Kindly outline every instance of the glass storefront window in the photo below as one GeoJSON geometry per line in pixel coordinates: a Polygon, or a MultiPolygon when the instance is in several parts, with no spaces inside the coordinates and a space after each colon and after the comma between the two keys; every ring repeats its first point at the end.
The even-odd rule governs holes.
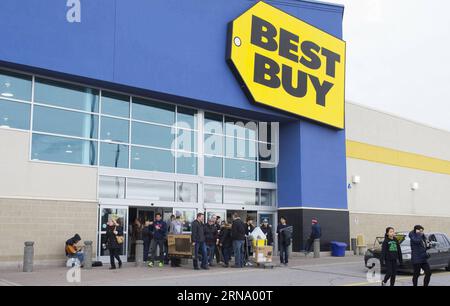
{"type": "Polygon", "coordinates": [[[209,185],[205,184],[204,187],[204,202],[207,203],[216,203],[220,204],[223,203],[222,190],[223,187],[220,185],[209,185]]]}
{"type": "Polygon", "coordinates": [[[180,129],[178,129],[177,134],[176,143],[177,141],[177,150],[192,152],[197,152],[197,132],[195,131],[180,129]]]}
{"type": "Polygon", "coordinates": [[[166,150],[162,150],[149,148],[137,147],[132,147],[131,154],[131,167],[132,169],[152,171],[169,172],[174,172],[174,156],[172,151],[166,150]]]}
{"type": "Polygon", "coordinates": [[[204,172],[205,176],[218,177],[223,177],[223,158],[219,157],[211,156],[204,156],[204,172]]]}
{"type": "Polygon", "coordinates": [[[231,186],[224,186],[224,203],[227,204],[250,205],[258,205],[259,199],[259,194],[258,189],[254,188],[239,187],[231,186]]]}
{"type": "Polygon", "coordinates": [[[170,127],[167,127],[149,124],[137,122],[132,122],[132,131],[131,140],[133,144],[143,145],[150,146],[158,147],[170,149],[174,140],[174,135],[173,135],[170,127]]]}
{"type": "Polygon", "coordinates": [[[204,153],[207,154],[223,156],[224,154],[224,136],[219,135],[215,134],[205,134],[204,137],[204,153]]]}
{"type": "Polygon", "coordinates": [[[257,135],[258,125],[256,121],[251,121],[235,118],[229,117],[225,117],[225,134],[230,137],[243,138],[256,141],[257,139],[257,135]]]}
{"type": "Polygon", "coordinates": [[[165,104],[150,100],[138,98],[133,97],[132,114],[132,118],[138,120],[149,122],[164,124],[172,126],[175,121],[175,106],[169,104],[165,104]]]}
{"type": "Polygon", "coordinates": [[[262,181],[267,182],[271,182],[275,183],[276,181],[276,168],[274,164],[260,163],[259,164],[259,180],[262,181]]]}
{"type": "Polygon", "coordinates": [[[211,113],[205,112],[204,117],[204,132],[210,134],[224,134],[223,127],[223,116],[218,114],[211,113]]]}
{"type": "Polygon", "coordinates": [[[34,133],[32,137],[32,149],[31,156],[32,160],[43,160],[48,161],[68,163],[90,165],[97,165],[97,142],[93,141],[75,139],[62,137],[43,135],[34,133]]]}
{"type": "Polygon", "coordinates": [[[257,181],[257,164],[258,163],[244,160],[231,159],[225,158],[225,177],[228,178],[246,180],[250,180],[257,181]]]}
{"type": "Polygon", "coordinates": [[[187,129],[191,129],[196,130],[197,128],[197,110],[178,106],[177,109],[177,127],[181,127],[187,129]]]}
{"type": "Polygon", "coordinates": [[[129,120],[124,120],[106,117],[102,116],[101,119],[101,140],[117,142],[121,142],[128,143],[129,139],[129,120]]]}
{"type": "Polygon", "coordinates": [[[2,99],[0,99],[0,127],[9,128],[14,128],[28,130],[30,126],[30,117],[31,105],[26,103],[14,102],[2,99]]]}
{"type": "Polygon", "coordinates": [[[130,97],[125,95],[103,91],[102,92],[102,96],[101,101],[102,105],[101,109],[102,113],[114,116],[129,118],[130,104],[130,97]]]}
{"type": "Polygon", "coordinates": [[[98,139],[98,116],[96,115],[64,110],[35,105],[33,115],[33,130],[36,131],[57,134],[94,139],[98,139]]]}
{"type": "Polygon", "coordinates": [[[261,190],[261,203],[259,203],[263,206],[275,206],[275,202],[276,190],[262,189],[261,190]]]}
{"type": "Polygon", "coordinates": [[[32,76],[23,75],[18,73],[0,70],[0,97],[22,100],[31,101],[32,83],[32,76]]]}
{"type": "Polygon", "coordinates": [[[100,143],[100,166],[112,167],[117,168],[128,168],[129,156],[129,150],[127,145],[111,143],[100,143]]]}
{"type": "Polygon", "coordinates": [[[158,201],[174,201],[175,193],[175,183],[173,182],[152,180],[134,179],[127,179],[127,198],[134,199],[142,199],[158,201]]]}
{"type": "Polygon", "coordinates": [[[125,196],[125,178],[119,177],[100,176],[99,181],[99,197],[102,198],[110,198],[123,199],[125,196]]]}
{"type": "Polygon", "coordinates": [[[239,139],[235,138],[225,137],[225,156],[233,158],[240,158],[252,160],[257,160],[257,144],[256,142],[243,139],[239,139]]]}
{"type": "Polygon", "coordinates": [[[36,78],[35,87],[35,94],[34,101],[39,103],[57,106],[91,112],[98,112],[99,90],[91,88],[46,79],[36,78]]]}
{"type": "Polygon", "coordinates": [[[184,152],[178,152],[177,155],[177,173],[184,174],[196,175],[197,173],[197,161],[198,161],[197,157],[194,153],[184,152]]]}
{"type": "Polygon", "coordinates": [[[193,183],[179,182],[177,182],[177,202],[189,202],[194,203],[198,202],[198,185],[193,183]]]}
{"type": "Polygon", "coordinates": [[[190,209],[176,208],[175,207],[174,212],[175,215],[179,214],[181,217],[180,219],[183,224],[183,232],[191,232],[192,227],[192,223],[196,218],[196,210],[194,209],[190,209]]]}

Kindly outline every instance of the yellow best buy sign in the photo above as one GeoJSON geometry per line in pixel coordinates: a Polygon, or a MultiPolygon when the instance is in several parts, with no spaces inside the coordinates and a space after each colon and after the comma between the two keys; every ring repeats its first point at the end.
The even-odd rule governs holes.
{"type": "Polygon", "coordinates": [[[227,59],[236,74],[245,87],[247,93],[256,102],[321,122],[339,128],[344,128],[345,42],[301,20],[263,2],[258,3],[229,24],[227,59]]]}

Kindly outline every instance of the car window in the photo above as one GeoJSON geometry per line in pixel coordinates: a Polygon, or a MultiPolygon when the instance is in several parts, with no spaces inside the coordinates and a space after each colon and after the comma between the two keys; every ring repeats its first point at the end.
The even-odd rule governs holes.
{"type": "Polygon", "coordinates": [[[441,247],[448,247],[447,241],[445,237],[444,236],[440,234],[436,234],[436,239],[438,243],[439,243],[441,247]]]}
{"type": "Polygon", "coordinates": [[[430,241],[437,242],[436,236],[433,234],[431,235],[429,235],[428,240],[430,241]]]}

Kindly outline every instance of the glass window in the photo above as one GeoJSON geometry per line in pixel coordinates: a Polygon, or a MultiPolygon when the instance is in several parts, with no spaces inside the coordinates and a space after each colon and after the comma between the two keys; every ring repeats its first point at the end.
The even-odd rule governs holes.
{"type": "Polygon", "coordinates": [[[255,162],[241,160],[231,159],[225,158],[225,177],[227,178],[247,180],[257,180],[257,163],[255,162]]]}
{"type": "Polygon", "coordinates": [[[175,121],[175,106],[168,104],[164,104],[149,100],[138,98],[133,97],[132,116],[133,119],[169,125],[173,125],[175,121]]]}
{"type": "Polygon", "coordinates": [[[183,153],[179,152],[178,154],[177,152],[177,173],[196,175],[197,173],[197,158],[196,154],[183,152],[183,153]]]}
{"type": "Polygon", "coordinates": [[[167,127],[149,124],[137,122],[132,122],[132,143],[134,144],[166,148],[170,149],[174,140],[174,135],[173,135],[170,127],[167,127]]]}
{"type": "Polygon", "coordinates": [[[74,139],[62,137],[50,136],[37,134],[33,134],[32,141],[32,160],[40,160],[89,165],[96,165],[97,163],[96,159],[97,155],[97,142],[85,140],[74,139]]]}
{"type": "Polygon", "coordinates": [[[261,205],[264,206],[275,206],[275,200],[276,190],[262,189],[261,190],[261,205]]]}
{"type": "Polygon", "coordinates": [[[276,181],[276,168],[274,164],[263,163],[259,163],[259,172],[260,170],[259,179],[261,181],[267,182],[271,182],[275,183],[276,181]]]}
{"type": "Polygon", "coordinates": [[[102,113],[105,114],[121,117],[129,118],[130,101],[130,97],[125,95],[114,93],[102,91],[102,113]]]}
{"type": "Polygon", "coordinates": [[[210,113],[205,112],[204,117],[204,129],[205,133],[218,134],[224,134],[223,127],[223,116],[218,114],[210,113]]]}
{"type": "Polygon", "coordinates": [[[159,201],[174,201],[175,191],[175,183],[173,182],[152,180],[132,179],[127,179],[127,198],[134,199],[141,199],[159,201]]]}
{"type": "Polygon", "coordinates": [[[102,198],[118,198],[123,199],[125,196],[125,178],[119,177],[100,176],[99,181],[99,197],[102,198]]]}
{"type": "Polygon", "coordinates": [[[31,76],[24,75],[13,72],[4,71],[0,70],[0,96],[2,97],[22,100],[31,101],[32,84],[31,80],[33,80],[31,76]]]}
{"type": "Polygon", "coordinates": [[[241,158],[253,160],[257,160],[257,143],[249,140],[225,137],[225,147],[226,151],[225,156],[235,158],[241,158]]]}
{"type": "Polygon", "coordinates": [[[148,148],[136,147],[132,147],[131,156],[131,168],[134,169],[152,171],[170,172],[174,173],[174,156],[172,151],[148,148]]]}
{"type": "Polygon", "coordinates": [[[117,142],[123,142],[128,143],[129,139],[129,120],[124,120],[106,117],[102,116],[101,119],[101,139],[103,140],[117,142]]]}
{"type": "Polygon", "coordinates": [[[228,204],[251,205],[258,205],[258,189],[254,188],[249,188],[230,186],[224,186],[224,203],[228,204]]]}
{"type": "Polygon", "coordinates": [[[197,184],[193,183],[179,182],[178,181],[176,185],[177,187],[177,202],[191,202],[196,203],[198,200],[198,191],[197,184]]]}
{"type": "Polygon", "coordinates": [[[43,132],[67,135],[86,138],[97,139],[98,137],[98,116],[96,115],[82,113],[40,106],[36,105],[34,109],[33,126],[33,130],[43,132]]]}
{"type": "Polygon", "coordinates": [[[197,110],[178,106],[177,109],[177,126],[180,127],[187,129],[192,129],[196,130],[197,128],[197,110]]]}
{"type": "Polygon", "coordinates": [[[30,104],[8,101],[9,100],[0,99],[0,127],[13,128],[28,130],[30,123],[30,112],[31,106],[30,104]]]}
{"type": "Polygon", "coordinates": [[[177,133],[177,149],[179,150],[191,152],[197,152],[197,132],[195,131],[180,129],[177,133]]]}
{"type": "Polygon", "coordinates": [[[222,186],[218,185],[209,185],[205,184],[204,187],[204,199],[205,203],[219,203],[219,204],[223,203],[222,198],[222,186]]]}
{"type": "Polygon", "coordinates": [[[209,156],[204,156],[204,172],[205,176],[218,177],[223,177],[223,158],[219,157],[209,156]]]}
{"type": "Polygon", "coordinates": [[[205,134],[204,137],[204,152],[205,154],[218,155],[222,156],[224,155],[224,151],[223,146],[224,148],[224,137],[216,134],[205,134]]]}
{"type": "Polygon", "coordinates": [[[234,137],[243,138],[252,140],[257,141],[257,131],[258,127],[257,122],[251,121],[235,118],[229,117],[225,117],[225,130],[227,136],[234,137]]]}
{"type": "Polygon", "coordinates": [[[100,165],[102,166],[120,168],[128,168],[129,154],[129,150],[127,145],[110,143],[100,143],[100,165]]]}
{"type": "Polygon", "coordinates": [[[99,90],[77,85],[69,84],[51,80],[36,78],[35,85],[35,94],[34,101],[40,103],[81,110],[91,112],[98,112],[99,90]]]}
{"type": "Polygon", "coordinates": [[[179,214],[181,217],[180,219],[183,224],[183,232],[191,232],[192,227],[192,223],[196,218],[196,210],[194,209],[190,209],[176,208],[175,207],[174,212],[175,215],[179,214]]]}

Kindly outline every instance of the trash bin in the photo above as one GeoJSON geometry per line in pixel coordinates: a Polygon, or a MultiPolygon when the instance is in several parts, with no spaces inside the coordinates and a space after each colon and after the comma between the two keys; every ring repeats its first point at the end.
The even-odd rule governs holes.
{"type": "Polygon", "coordinates": [[[332,241],[331,244],[331,255],[337,257],[343,257],[345,256],[345,252],[347,245],[347,244],[342,242],[332,241]]]}

